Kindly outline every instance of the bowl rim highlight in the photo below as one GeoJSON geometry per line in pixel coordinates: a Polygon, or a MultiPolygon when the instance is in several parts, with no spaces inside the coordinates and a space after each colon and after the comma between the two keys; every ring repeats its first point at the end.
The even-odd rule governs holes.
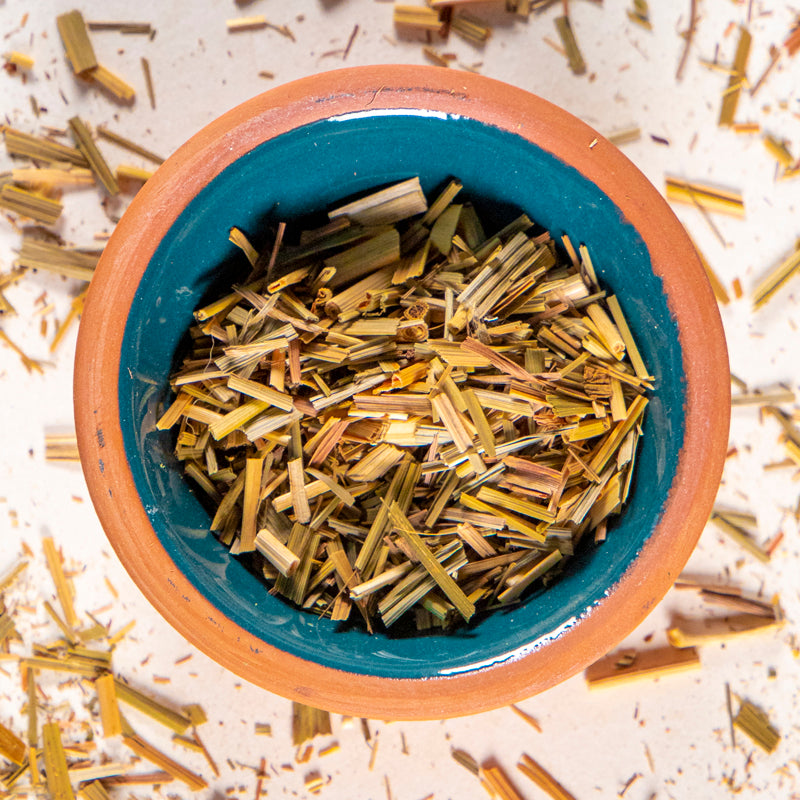
{"type": "Polygon", "coordinates": [[[716,495],[727,445],[730,404],[727,352],[717,305],[689,238],[665,201],[635,166],[601,136],[567,112],[519,88],[478,75],[431,67],[386,65],[331,71],[279,86],[240,105],[205,127],[168,159],[134,199],[107,246],[90,290],[79,334],[75,373],[75,411],[79,448],[90,495],[109,540],[134,581],[164,618],[201,650],[238,675],[289,698],[342,713],[392,719],[430,719],[473,713],[515,702],[564,680],[607,652],[639,624],[671,586],[697,543],[716,495]],[[518,135],[577,169],[611,198],[644,240],[678,326],[686,382],[685,439],[676,475],[659,524],[621,580],[591,612],[544,645],[500,664],[444,677],[417,679],[383,678],[331,669],[272,647],[229,620],[191,585],[167,555],[143,508],[127,462],[119,420],[118,386],[120,354],[127,317],[142,274],[165,233],[198,191],[235,160],[271,137],[320,120],[354,112],[419,109],[468,117],[518,135]]]}

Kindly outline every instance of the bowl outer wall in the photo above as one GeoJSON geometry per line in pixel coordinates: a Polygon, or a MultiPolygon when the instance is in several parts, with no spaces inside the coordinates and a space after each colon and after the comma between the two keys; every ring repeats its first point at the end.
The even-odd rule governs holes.
{"type": "Polygon", "coordinates": [[[123,564],[150,602],[184,636],[222,665],[251,682],[310,705],[359,716],[394,719],[431,719],[467,714],[502,706],[540,692],[580,671],[617,644],[640,623],[671,586],[688,559],[707,520],[718,487],[727,446],[730,406],[728,358],[719,312],[694,247],[671,209],[637,168],[612,145],[571,114],[523,90],[477,75],[438,68],[394,65],[332,71],[277,87],[235,108],[204,128],[168,159],[134,199],[108,244],[91,285],[79,333],[75,374],[75,415],[81,458],[90,494],[105,532],[123,564]],[[421,109],[469,117],[517,134],[577,169],[611,198],[645,241],[655,273],[661,277],[669,308],[677,320],[686,378],[685,439],[675,478],[659,524],[619,583],[574,626],[534,651],[501,664],[451,676],[422,679],[395,679],[353,674],[306,661],[268,645],[228,619],[192,586],[165,552],[143,508],[125,456],[117,396],[120,354],[128,313],[141,277],[161,240],[180,213],[205,185],[236,159],[271,137],[331,116],[381,109],[421,109]]]}

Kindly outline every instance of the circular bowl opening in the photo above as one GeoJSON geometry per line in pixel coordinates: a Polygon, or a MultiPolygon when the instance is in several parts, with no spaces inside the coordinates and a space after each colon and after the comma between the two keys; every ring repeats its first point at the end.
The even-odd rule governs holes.
{"type": "Polygon", "coordinates": [[[178,630],[223,664],[266,688],[324,707],[370,716],[433,717],[476,711],[513,701],[564,679],[610,649],[638,623],[669,587],[691,552],[713,501],[727,440],[727,359],[716,305],[686,235],[656,191],[618,151],[577,120],[532,95],[475,75],[452,77],[437,69],[394,68],[332,72],[272,91],[232,111],[195,137],[164,165],[131,205],[100,262],[82,326],[76,372],[76,404],[82,458],[95,505],[112,544],[146,595],[178,630]],[[417,175],[428,195],[456,176],[478,208],[488,233],[520,210],[555,235],[587,245],[602,285],[617,296],[655,383],[644,420],[633,487],[624,514],[615,520],[604,545],[583,547],[558,582],[512,609],[495,612],[451,633],[420,636],[371,635],[290,607],[226,550],[208,530],[209,515],[173,457],[174,435],[154,428],[170,396],[168,382],[196,307],[242,277],[242,258],[227,236],[232,225],[249,232],[324,209],[346,196],[417,175]]]}

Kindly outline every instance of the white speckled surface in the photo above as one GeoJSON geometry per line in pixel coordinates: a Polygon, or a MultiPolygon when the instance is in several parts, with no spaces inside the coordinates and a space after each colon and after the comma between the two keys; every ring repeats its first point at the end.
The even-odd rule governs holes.
{"type": "MultiPolygon", "coordinates": [[[[0,319],[0,327],[31,356],[49,362],[43,375],[28,375],[11,349],[0,343],[0,574],[15,562],[25,541],[38,555],[11,600],[39,610],[19,613],[20,629],[30,642],[57,634],[40,606],[53,592],[41,553],[41,537],[54,535],[75,575],[76,606],[118,626],[135,617],[136,629],[114,652],[115,669],[177,703],[201,702],[210,716],[200,733],[221,768],[216,779],[200,755],[170,745],[169,733],[137,715],[136,729],[210,780],[203,797],[255,797],[255,768],[263,756],[269,764],[268,797],[304,797],[303,776],[317,769],[326,781],[321,797],[411,800],[487,797],[476,780],[449,757],[450,747],[464,748],[480,761],[495,756],[527,799],[545,796],[514,767],[522,751],[541,761],[578,798],[614,798],[638,772],[624,798],[727,798],[729,778],[741,797],[800,798],[800,686],[798,565],[797,468],[763,471],[764,464],[784,459],[777,425],[752,408],[733,410],[730,457],[719,496],[727,505],[758,512],[760,541],[785,533],[770,564],[760,564],[709,526],[687,569],[694,575],[736,583],[749,591],[780,595],[788,621],[781,631],[703,648],[701,671],[589,694],[581,676],[520,704],[542,724],[539,734],[508,709],[445,722],[370,724],[378,749],[373,758],[359,728],[333,716],[334,735],[316,743],[340,742],[338,751],[283,770],[294,761],[288,701],[241,682],[192,648],[152,611],[107,547],[78,467],[44,463],[44,433],[72,428],[73,330],[54,356],[47,353],[55,319],[63,319],[79,284],[42,274],[27,276],[5,293],[19,315],[0,319]],[[768,711],[784,740],[769,757],[740,735],[731,748],[724,683],[768,711]],[[48,338],[42,338],[36,300],[44,291],[55,308],[48,315],[48,338]],[[272,738],[254,735],[255,722],[271,722],[272,738]],[[108,577],[120,594],[115,602],[103,578],[108,577]],[[154,684],[153,676],[169,676],[171,682],[154,684]]],[[[787,255],[800,233],[800,178],[777,183],[775,164],[756,135],[740,135],[715,126],[726,75],[703,68],[700,57],[731,61],[738,34],[728,26],[746,21],[748,2],[699,2],[701,17],[682,83],[674,81],[690,2],[651,3],[652,34],[627,21],[628,0],[607,0],[603,5],[573,0],[571,18],[588,66],[588,75],[576,78],[544,37],[555,40],[555,7],[525,23],[504,14],[503,3],[474,3],[471,11],[495,23],[494,36],[482,51],[454,37],[439,48],[487,75],[524,87],[568,109],[603,133],[637,123],[644,136],[623,149],[660,190],[666,173],[743,191],[746,219],[713,216],[725,246],[693,208],[675,209],[729,290],[738,277],[746,295],[722,309],[734,373],[755,387],[782,382],[799,389],[797,278],[762,311],[752,314],[748,296],[762,274],[787,255]],[[656,143],[649,134],[669,139],[669,146],[656,143]]],[[[395,36],[391,3],[368,0],[260,0],[240,6],[230,0],[85,3],[86,19],[150,21],[157,30],[156,39],[110,32],[92,34],[99,60],[137,87],[136,104],[126,108],[76,81],[64,61],[54,16],[73,7],[72,2],[0,2],[2,49],[30,53],[37,60],[29,81],[0,72],[0,95],[6,123],[27,131],[64,124],[74,113],[122,134],[165,156],[215,116],[274,84],[343,65],[340,53],[356,23],[360,26],[344,65],[425,61],[419,43],[395,36]],[[227,34],[224,20],[251,13],[291,26],[296,42],[270,30],[227,34]],[[150,59],[158,109],[149,109],[139,57],[150,59]],[[30,94],[48,111],[34,118],[30,94]],[[275,72],[274,81],[258,77],[259,69],[275,72]]],[[[755,99],[744,94],[736,119],[757,122],[800,155],[800,54],[779,64],[755,99]]],[[[767,63],[769,45],[783,42],[797,13],[789,4],[754,1],[749,79],[753,84],[767,63]]],[[[112,230],[93,189],[67,190],[58,232],[74,245],[92,245],[95,232],[112,230]]],[[[674,589],[626,644],[663,644],[670,615],[717,613],[674,589]]],[[[0,660],[0,722],[24,732],[17,668],[0,660]]],[[[44,676],[41,683],[55,704],[67,699],[79,719],[89,698],[75,689],[59,692],[57,676],[44,676]]],[[[20,238],[6,219],[0,219],[0,273],[10,269],[20,238]]],[[[102,141],[101,148],[112,163],[145,163],[102,141]]],[[[180,784],[170,784],[161,793],[191,796],[180,784]]],[[[150,787],[132,788],[134,797],[152,796],[150,787]]],[[[54,705],[53,719],[67,718],[68,709],[54,705]]],[[[0,171],[12,167],[3,151],[0,171]]]]}

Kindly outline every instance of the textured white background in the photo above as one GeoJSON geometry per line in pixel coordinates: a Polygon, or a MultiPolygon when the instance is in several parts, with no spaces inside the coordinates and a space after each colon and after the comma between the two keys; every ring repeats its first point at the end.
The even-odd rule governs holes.
{"type": "MultiPolygon", "coordinates": [[[[342,749],[286,771],[280,765],[293,763],[289,702],[245,683],[197,652],[157,616],[130,581],[105,542],[78,467],[44,463],[44,432],[72,429],[73,330],[53,357],[47,351],[55,319],[63,319],[79,284],[42,274],[27,276],[7,293],[19,313],[0,325],[30,355],[48,362],[44,375],[27,375],[13,351],[0,345],[0,573],[16,561],[24,540],[38,555],[13,600],[40,609],[21,616],[25,636],[39,640],[56,635],[40,606],[53,590],[41,556],[41,537],[54,535],[76,577],[78,612],[101,609],[113,600],[103,579],[108,576],[121,595],[101,616],[116,628],[135,617],[136,629],[114,654],[115,668],[144,686],[155,676],[170,676],[171,682],[154,688],[177,703],[201,702],[211,721],[200,731],[223,773],[215,780],[201,757],[172,747],[159,726],[136,717],[137,729],[209,779],[208,797],[254,797],[254,768],[263,755],[272,769],[264,787],[270,797],[303,797],[303,775],[316,768],[329,780],[323,798],[386,798],[385,775],[396,800],[485,797],[474,778],[450,759],[450,746],[465,748],[479,760],[496,756],[527,799],[545,796],[513,767],[522,751],[530,753],[556,775],[579,799],[617,797],[633,774],[642,774],[625,792],[626,799],[728,797],[728,779],[743,797],[800,798],[800,669],[795,640],[800,614],[796,469],[763,472],[762,465],[783,459],[777,426],[751,409],[734,410],[730,442],[739,450],[727,463],[720,499],[733,507],[758,511],[761,542],[783,530],[785,537],[769,565],[762,565],[708,527],[686,570],[694,575],[733,581],[751,591],[780,595],[789,622],[782,631],[703,649],[700,672],[589,694],[580,676],[520,705],[541,721],[540,735],[507,708],[464,719],[424,723],[370,723],[379,743],[373,766],[360,729],[334,716],[334,735],[342,749]],[[772,757],[755,750],[742,734],[731,748],[724,685],[766,708],[784,738],[772,757]],[[54,305],[47,340],[40,335],[35,301],[43,291],[54,305]],[[254,722],[271,722],[273,738],[254,735],[254,722]]],[[[553,9],[524,23],[502,13],[502,2],[477,4],[473,10],[495,24],[494,36],[482,51],[454,37],[439,49],[456,53],[460,62],[547,97],[603,132],[637,123],[644,136],[624,150],[660,190],[666,173],[742,190],[747,208],[745,220],[715,216],[725,247],[691,207],[676,210],[727,286],[738,276],[746,295],[722,310],[733,371],[754,387],[780,382],[799,388],[797,280],[757,315],[747,297],[761,275],[788,254],[800,232],[800,180],[776,182],[775,163],[756,136],[745,136],[715,127],[726,76],[701,67],[699,56],[731,62],[738,34],[728,26],[746,21],[747,2],[699,2],[700,22],[682,83],[674,81],[690,2],[651,3],[652,34],[628,22],[625,12],[632,0],[608,0],[601,6],[579,0],[572,3],[572,23],[588,65],[587,76],[572,76],[563,57],[542,40],[556,38],[553,9]],[[669,140],[669,147],[652,141],[650,133],[669,140]]],[[[220,113],[279,82],[342,66],[342,57],[325,53],[343,48],[356,22],[360,26],[345,65],[424,61],[419,43],[398,38],[392,27],[392,3],[369,0],[259,0],[241,8],[230,0],[84,2],[85,18],[151,22],[158,31],[155,40],[111,32],[92,34],[99,60],[137,86],[137,99],[130,108],[78,83],[65,63],[54,16],[73,7],[71,1],[0,2],[1,48],[33,54],[37,63],[27,82],[0,72],[0,107],[8,124],[32,132],[44,124],[62,127],[73,114],[121,133],[165,156],[220,113]],[[224,20],[246,14],[265,14],[271,22],[290,25],[295,43],[271,30],[228,35],[224,20]],[[158,109],[149,109],[139,58],[150,59],[158,109]],[[48,110],[37,120],[31,112],[30,93],[48,110]],[[259,69],[275,72],[274,82],[258,77],[259,69]]],[[[758,122],[800,154],[800,55],[781,63],[754,100],[744,94],[736,119],[758,122]]],[[[782,43],[797,12],[789,3],[752,3],[753,46],[748,73],[753,83],[768,62],[768,46],[782,43]]],[[[93,189],[67,191],[58,231],[74,245],[92,245],[94,233],[112,228],[93,189]]],[[[672,613],[706,613],[688,594],[673,591],[626,643],[661,645],[672,613]]],[[[0,722],[20,726],[21,697],[15,668],[0,674],[0,722]]],[[[19,239],[7,220],[0,219],[0,270],[10,269],[19,239]]],[[[100,143],[111,164],[144,163],[106,143],[100,143]]],[[[81,693],[65,693],[79,715],[85,715],[81,693]]],[[[184,787],[173,783],[162,792],[189,796],[184,787]]],[[[56,677],[45,684],[57,696],[56,677]]],[[[11,167],[3,151],[0,171],[11,167]]]]}

